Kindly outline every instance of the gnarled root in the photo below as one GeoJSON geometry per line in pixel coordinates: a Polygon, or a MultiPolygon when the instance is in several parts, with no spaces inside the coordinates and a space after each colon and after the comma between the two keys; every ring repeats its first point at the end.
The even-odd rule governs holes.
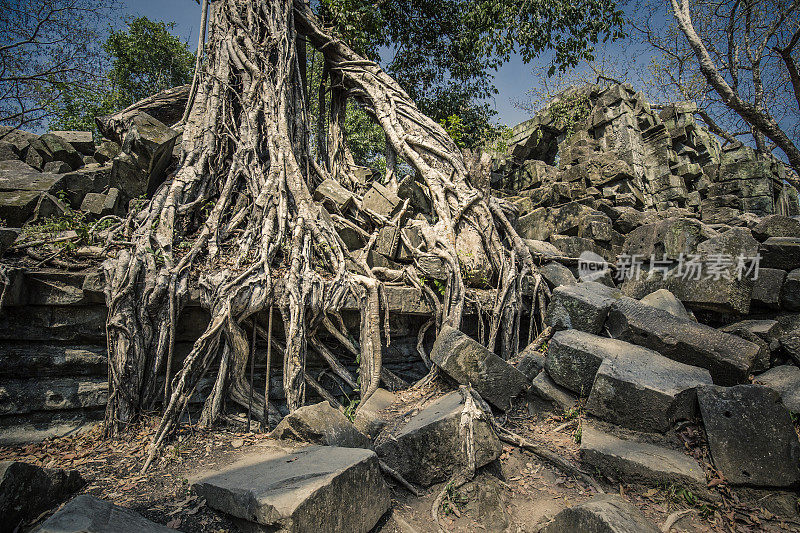
{"type": "MultiPolygon", "coordinates": [[[[350,294],[361,307],[359,351],[362,402],[368,398],[388,375],[381,365],[381,307],[387,312],[381,283],[360,254],[350,254],[335,228],[344,218],[334,218],[313,202],[310,190],[315,179],[328,173],[310,155],[305,99],[296,46],[299,31],[324,55],[328,71],[383,127],[391,150],[418,170],[430,190],[437,223],[424,229],[425,251],[413,250],[416,261],[425,255],[439,257],[450,271],[442,301],[410,271],[404,275],[409,283],[419,285],[435,306],[435,325],[460,326],[466,291],[457,246],[466,235],[478,236],[488,269],[502,276],[490,341],[494,343],[502,319],[503,352],[508,358],[518,352],[521,280],[531,272],[536,276],[531,254],[504,214],[505,205],[473,187],[464,156],[440,126],[421,113],[396,82],[372,62],[366,61],[324,30],[303,0],[223,0],[213,3],[206,62],[184,132],[182,165],[176,176],[164,183],[145,208],[129,217],[120,235],[131,245],[105,264],[107,281],[110,393],[106,419],[109,432],[136,420],[137,415],[153,409],[160,396],[159,377],[165,375],[164,414],[152,442],[145,469],[181,417],[198,382],[218,360],[216,382],[203,410],[202,423],[211,424],[222,415],[225,398],[248,407],[253,400],[245,372],[252,345],[241,325],[276,305],[284,321],[283,382],[289,411],[304,405],[306,383],[317,384],[305,371],[308,345],[323,355],[338,376],[347,382],[335,360],[313,336],[319,324],[332,331],[329,316],[335,316],[350,294]],[[201,302],[212,318],[174,378],[170,372],[177,320],[195,284],[201,287],[201,302]]],[[[359,215],[378,224],[401,224],[403,211],[390,221],[366,212],[359,215]]],[[[345,186],[352,186],[346,157],[336,167],[345,186]]],[[[257,416],[270,410],[265,398],[257,398],[253,407],[257,416]]],[[[357,351],[341,332],[336,338],[351,352],[357,351]]],[[[382,329],[389,343],[386,313],[382,329]]],[[[535,293],[532,308],[542,303],[535,293]]],[[[469,168],[486,168],[485,161],[469,168]]]]}

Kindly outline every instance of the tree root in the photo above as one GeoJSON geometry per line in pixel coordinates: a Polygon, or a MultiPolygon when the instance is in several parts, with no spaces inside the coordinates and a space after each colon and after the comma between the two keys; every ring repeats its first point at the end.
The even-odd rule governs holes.
{"type": "MultiPolygon", "coordinates": [[[[381,383],[397,379],[382,367],[382,334],[389,345],[388,312],[382,283],[360,254],[351,254],[337,232],[337,221],[312,200],[311,187],[326,172],[357,192],[346,145],[337,141],[325,170],[311,158],[304,93],[296,44],[299,33],[324,55],[328,74],[348,96],[356,99],[383,128],[390,150],[420,173],[431,195],[436,223],[422,230],[426,251],[411,250],[417,264],[422,257],[438,257],[449,271],[443,299],[421,282],[414,267],[404,272],[405,281],[420,288],[435,310],[435,321],[425,328],[461,325],[466,289],[457,246],[472,235],[480,241],[487,270],[501,277],[488,343],[493,346],[499,333],[503,356],[511,359],[519,350],[521,280],[530,273],[539,280],[530,251],[504,215],[503,205],[473,188],[468,170],[487,172],[486,158],[469,162],[439,125],[419,111],[401,87],[375,64],[365,60],[325,30],[303,0],[224,0],[213,3],[204,65],[183,134],[182,165],[174,177],[163,183],[143,210],[134,212],[108,239],[128,243],[106,264],[110,387],[106,419],[109,434],[135,420],[163,397],[165,411],[151,444],[144,470],[151,464],[161,444],[173,431],[199,380],[214,364],[218,369],[216,383],[203,408],[202,424],[211,424],[223,414],[226,398],[247,408],[267,426],[268,398],[254,398],[247,374],[252,342],[241,326],[276,305],[283,320],[283,385],[290,412],[304,405],[306,384],[330,401],[337,401],[305,369],[308,348],[320,353],[337,376],[352,387],[356,381],[314,334],[320,324],[359,359],[361,406],[381,383]],[[209,311],[211,321],[163,392],[156,385],[160,376],[169,376],[178,319],[194,285],[201,287],[201,305],[209,311]],[[361,309],[358,348],[329,320],[352,295],[361,309]]],[[[374,226],[371,243],[382,225],[400,226],[407,204],[390,220],[362,209],[356,217],[374,226]]],[[[544,297],[538,292],[532,297],[531,314],[543,313],[544,297]]],[[[430,366],[420,335],[418,349],[425,364],[430,366]]],[[[337,102],[337,116],[345,102],[337,102]]]]}

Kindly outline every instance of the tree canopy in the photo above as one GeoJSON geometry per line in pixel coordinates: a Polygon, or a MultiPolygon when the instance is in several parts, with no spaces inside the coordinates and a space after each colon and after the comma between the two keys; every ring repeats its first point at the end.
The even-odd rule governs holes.
{"type": "Polygon", "coordinates": [[[95,85],[101,69],[100,30],[114,4],[88,0],[0,0],[0,33],[3,37],[0,47],[0,122],[15,127],[38,127],[53,116],[57,103],[66,90],[82,93],[89,91],[95,85]]]}
{"type": "Polygon", "coordinates": [[[527,63],[550,52],[548,59],[551,73],[576,65],[579,61],[592,58],[594,45],[605,40],[621,37],[622,15],[614,3],[600,0],[581,0],[574,2],[562,0],[392,0],[376,3],[363,0],[320,0],[312,5],[322,20],[357,51],[374,60],[379,60],[424,112],[439,122],[456,115],[461,119],[464,144],[473,145],[486,134],[494,114],[486,100],[498,92],[492,82],[493,72],[518,52],[527,63]]]}
{"type": "Polygon", "coordinates": [[[111,31],[102,45],[104,53],[102,75],[93,86],[88,87],[67,83],[59,83],[58,99],[50,105],[53,110],[50,128],[57,129],[94,130],[94,117],[113,112],[160,91],[191,82],[194,69],[194,55],[187,44],[171,33],[174,29],[174,24],[151,20],[146,17],[130,17],[125,20],[125,27],[111,31]]]}

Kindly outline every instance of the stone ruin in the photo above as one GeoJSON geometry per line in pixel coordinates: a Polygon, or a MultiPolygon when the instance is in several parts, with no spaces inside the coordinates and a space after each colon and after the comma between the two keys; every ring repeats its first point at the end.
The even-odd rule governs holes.
{"type": "MultiPolygon", "coordinates": [[[[724,145],[695,119],[696,107],[689,102],[655,108],[626,84],[571,88],[514,130],[506,151],[495,154],[490,183],[535,257],[551,295],[546,317],[548,345],[534,341],[509,361],[481,346],[481,310],[491,309],[495,293],[481,279],[473,280],[462,332],[447,327],[425,343],[431,360],[449,384],[467,385],[494,412],[509,412],[526,403],[529,409],[582,410],[580,460],[584,471],[649,486],[678,485],[709,501],[719,501],[717,486],[758,488],[794,502],[800,481],[800,452],[795,415],[800,412],[800,204],[782,163],[759,156],[748,145],[724,145]],[[712,465],[684,452],[685,428],[701,427],[712,465]]],[[[95,146],[88,132],[53,132],[39,136],[13,130],[0,144],[0,216],[8,227],[0,229],[0,243],[7,263],[0,315],[0,444],[17,444],[70,433],[102,417],[107,391],[103,281],[89,251],[53,264],[23,245],[31,238],[18,229],[78,210],[91,220],[124,215],[131,201],[150,195],[177,163],[181,134],[146,113],[134,113],[124,134],[95,146]]],[[[268,447],[225,468],[198,474],[191,482],[210,507],[250,523],[300,532],[321,523],[337,524],[338,530],[369,531],[392,503],[380,472],[389,470],[422,488],[446,481],[465,466],[461,431],[471,392],[463,388],[403,412],[396,393],[427,374],[415,348],[418,331],[433,311],[417,288],[387,285],[393,345],[385,348],[383,385],[351,422],[326,402],[308,405],[283,418],[272,436],[313,444],[303,448],[268,447]],[[300,473],[313,480],[313,490],[285,488],[300,473]],[[363,513],[342,513],[357,505],[363,513]]],[[[406,198],[422,218],[430,207],[427,191],[411,176],[392,189],[375,172],[363,168],[356,196],[333,181],[319,184],[314,197],[332,212],[344,212],[356,198],[378,213],[392,214],[406,198]]],[[[543,531],[658,531],[634,506],[618,496],[603,495],[566,509],[541,526],[543,531]]],[[[100,500],[81,495],[47,521],[43,531],[68,531],[69,516],[113,515],[139,529],[167,530],[100,500]]],[[[415,241],[414,218],[384,230],[367,259],[371,267],[399,268],[412,260],[404,243],[415,241]]],[[[475,447],[471,459],[476,467],[495,462],[502,453],[501,428],[488,419],[470,421],[475,447]]],[[[209,318],[193,300],[178,325],[177,360],[185,354],[209,318]]],[[[341,235],[351,250],[365,246],[364,234],[355,228],[341,235]]],[[[272,372],[270,399],[283,400],[278,365],[272,372]]],[[[308,370],[324,380],[325,362],[311,351],[308,370]]],[[[418,265],[431,281],[441,278],[441,264],[418,265]]],[[[357,328],[354,301],[342,312],[348,327],[357,328]]],[[[209,378],[192,401],[199,407],[214,380],[209,378]]],[[[10,478],[19,466],[0,466],[0,479],[10,478]]],[[[532,340],[524,320],[522,339],[532,340]]],[[[263,363],[255,372],[264,381],[263,363]]]]}

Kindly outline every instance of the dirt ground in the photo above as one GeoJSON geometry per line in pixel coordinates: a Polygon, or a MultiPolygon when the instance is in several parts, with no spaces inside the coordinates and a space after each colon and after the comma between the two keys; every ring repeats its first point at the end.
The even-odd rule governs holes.
{"type": "MultiPolygon", "coordinates": [[[[199,430],[183,425],[147,474],[140,474],[148,443],[158,419],[153,420],[116,439],[103,439],[99,426],[84,433],[27,446],[0,448],[0,460],[17,459],[43,466],[78,470],[88,483],[81,491],[132,509],[151,520],[185,532],[216,532],[239,531],[232,521],[210,509],[191,492],[188,480],[192,473],[228,461],[269,438],[264,434],[244,433],[229,429],[199,430]]],[[[446,483],[423,489],[423,497],[416,497],[392,483],[393,507],[373,530],[382,533],[445,532],[520,532],[535,531],[563,508],[583,502],[596,494],[593,489],[566,475],[529,452],[506,444],[500,460],[478,471],[474,479],[458,489],[447,491],[439,511],[440,525],[434,524],[430,508],[446,483]]],[[[659,528],[672,521],[671,532],[800,531],[800,517],[797,513],[798,493],[729,489],[722,482],[712,489],[713,502],[700,499],[693,493],[672,487],[647,487],[595,476],[607,493],[618,493],[639,508],[659,528]]],[[[540,400],[523,400],[513,412],[499,420],[505,427],[579,464],[579,427],[584,422],[579,408],[562,414],[540,400]]],[[[400,394],[401,403],[389,409],[397,414],[422,407],[447,391],[441,384],[425,390],[400,394]]],[[[47,517],[50,512],[27,524],[24,530],[30,530],[47,517]]],[[[696,453],[703,454],[701,442],[696,453]]]]}

